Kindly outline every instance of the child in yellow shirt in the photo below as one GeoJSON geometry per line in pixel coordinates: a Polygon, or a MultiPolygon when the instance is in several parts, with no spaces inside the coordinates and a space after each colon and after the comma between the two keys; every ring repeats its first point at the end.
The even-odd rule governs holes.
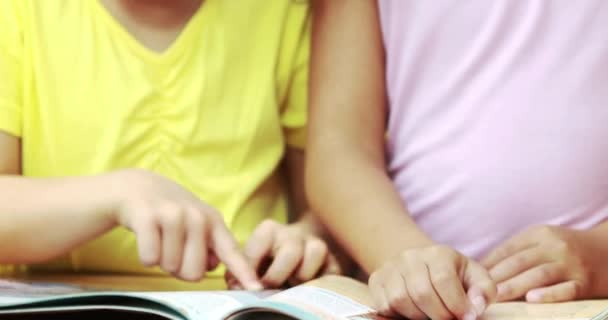
{"type": "Polygon", "coordinates": [[[285,224],[287,216],[287,193],[279,169],[284,162],[296,211],[307,212],[301,185],[306,115],[307,68],[309,49],[309,12],[307,3],[282,0],[265,1],[185,0],[0,0],[0,209],[0,264],[40,264],[68,254],[69,269],[79,271],[155,274],[162,271],[187,280],[198,280],[222,261],[245,288],[278,287],[290,279],[303,281],[338,267],[320,236],[320,229],[306,213],[293,223],[285,224]],[[273,258],[266,273],[256,275],[265,258],[273,258]],[[243,253],[237,243],[247,242],[243,253]]]}

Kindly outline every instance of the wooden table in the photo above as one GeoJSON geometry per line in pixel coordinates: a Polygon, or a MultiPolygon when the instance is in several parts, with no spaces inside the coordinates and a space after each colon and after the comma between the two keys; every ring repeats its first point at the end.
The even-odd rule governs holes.
{"type": "MultiPolygon", "coordinates": [[[[198,284],[194,284],[164,277],[117,275],[84,274],[78,275],[51,274],[31,275],[20,277],[15,280],[28,281],[63,283],[99,289],[139,291],[159,291],[168,289],[175,290],[217,290],[226,289],[223,279],[218,278],[208,279],[198,284]]],[[[597,314],[608,307],[608,300],[593,300],[554,304],[530,304],[518,302],[495,304],[489,307],[482,320],[577,320],[588,319],[597,314]]],[[[342,285],[338,282],[328,285],[318,285],[344,294],[350,294],[346,291],[353,286],[342,285]]],[[[362,284],[358,284],[355,296],[358,301],[367,304],[370,300],[367,293],[358,289],[365,288],[362,284]]]]}
{"type": "Polygon", "coordinates": [[[147,291],[164,291],[168,290],[181,291],[190,291],[225,290],[226,286],[223,278],[209,278],[197,283],[187,282],[168,277],[158,276],[111,275],[97,274],[72,274],[50,273],[48,274],[25,274],[12,278],[17,281],[38,282],[59,283],[103,290],[147,291]]]}

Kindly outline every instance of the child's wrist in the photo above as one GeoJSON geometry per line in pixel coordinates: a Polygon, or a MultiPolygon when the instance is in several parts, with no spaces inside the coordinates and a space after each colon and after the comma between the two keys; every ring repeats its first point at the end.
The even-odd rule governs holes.
{"type": "Polygon", "coordinates": [[[123,174],[124,170],[120,170],[97,176],[91,177],[89,181],[89,189],[96,195],[94,212],[105,222],[114,225],[118,225],[118,215],[121,206],[124,201],[126,190],[125,186],[126,180],[123,174]]]}

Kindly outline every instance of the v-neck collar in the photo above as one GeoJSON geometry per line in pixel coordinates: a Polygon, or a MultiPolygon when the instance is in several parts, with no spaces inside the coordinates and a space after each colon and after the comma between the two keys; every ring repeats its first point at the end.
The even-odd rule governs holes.
{"type": "Polygon", "coordinates": [[[182,52],[193,37],[197,34],[197,30],[202,21],[203,12],[207,6],[207,0],[203,1],[199,7],[179,33],[175,39],[166,49],[161,52],[153,50],[147,47],[125,28],[125,26],[115,18],[105,6],[98,0],[92,0],[93,5],[95,10],[98,11],[109,27],[113,29],[118,34],[139,54],[145,58],[160,63],[168,63],[175,59],[182,52]]]}

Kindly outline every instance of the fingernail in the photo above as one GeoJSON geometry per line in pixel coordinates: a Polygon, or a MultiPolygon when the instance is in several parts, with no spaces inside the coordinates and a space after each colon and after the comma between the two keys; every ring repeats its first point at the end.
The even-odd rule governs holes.
{"type": "Polygon", "coordinates": [[[542,292],[541,292],[537,290],[531,290],[533,291],[529,291],[526,295],[526,299],[528,302],[539,303],[537,302],[542,302],[543,297],[542,292]]]}
{"type": "Polygon", "coordinates": [[[251,291],[261,291],[265,288],[264,287],[261,283],[257,282],[252,282],[246,285],[246,287],[251,291]]]}
{"type": "Polygon", "coordinates": [[[467,312],[464,316],[463,320],[475,320],[477,319],[477,315],[475,313],[471,312],[467,312]]]}
{"type": "Polygon", "coordinates": [[[478,316],[482,315],[486,308],[487,307],[485,298],[482,296],[475,296],[472,300],[473,307],[475,308],[476,313],[478,316]]]}

